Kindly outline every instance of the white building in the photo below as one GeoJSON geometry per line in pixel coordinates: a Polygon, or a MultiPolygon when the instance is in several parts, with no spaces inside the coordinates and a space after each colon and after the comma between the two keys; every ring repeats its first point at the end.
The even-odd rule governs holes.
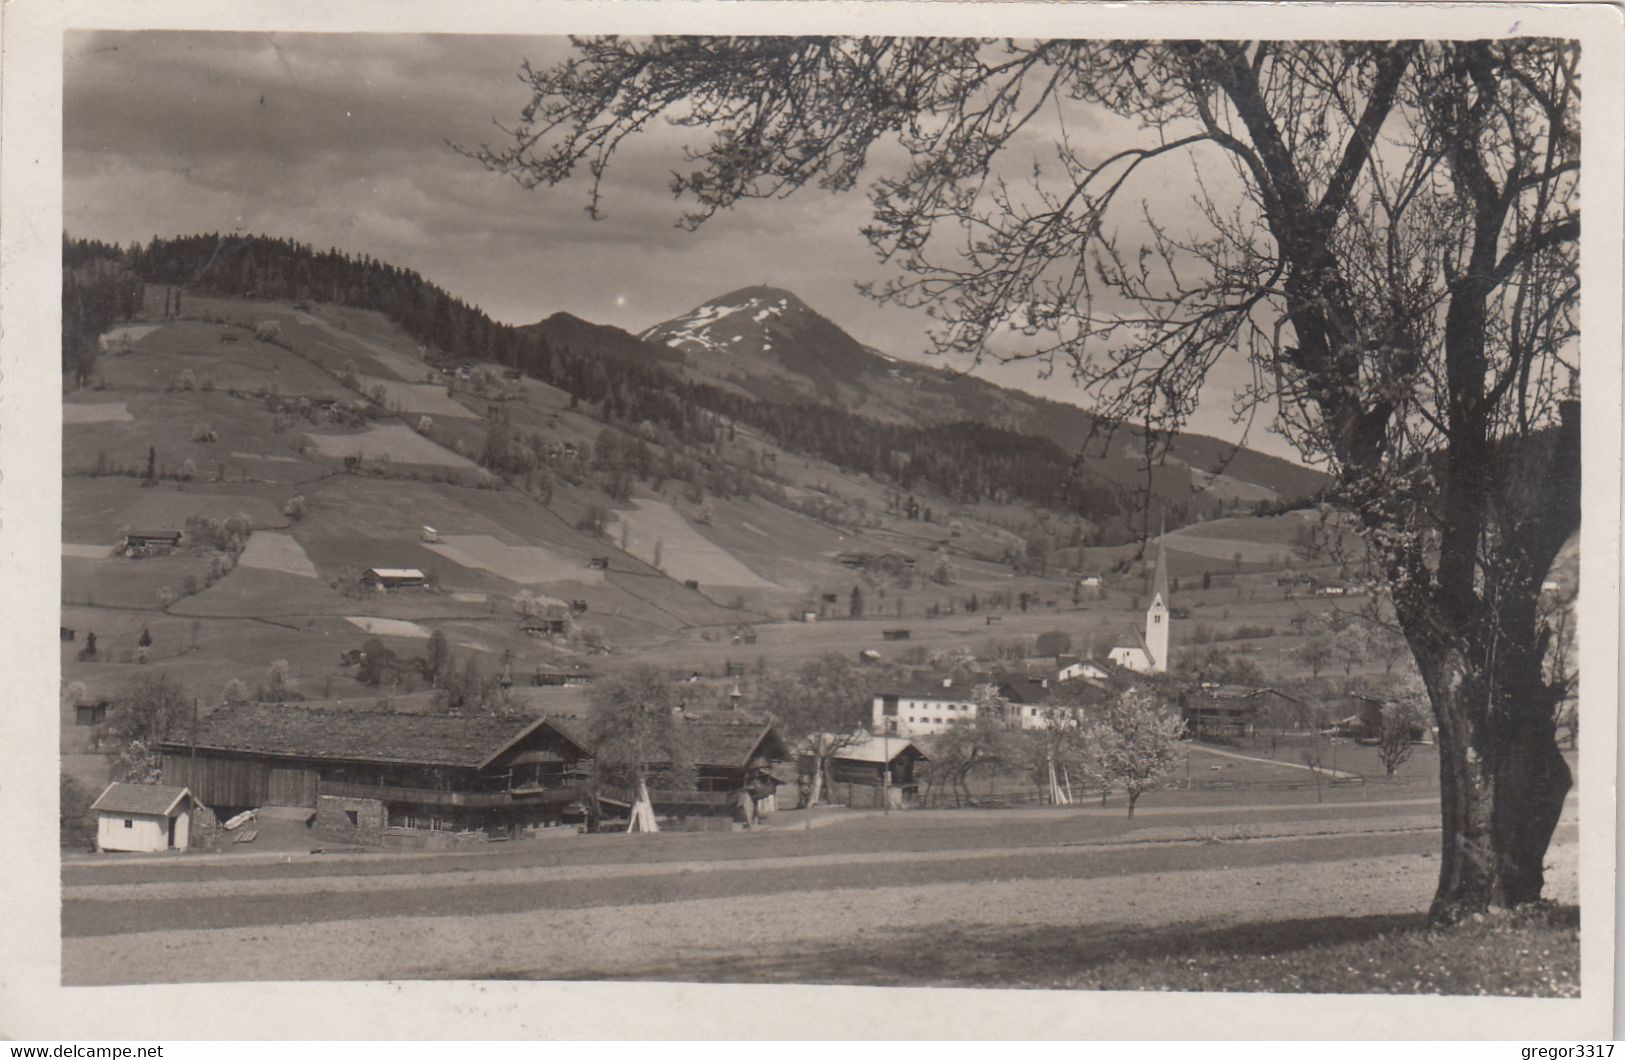
{"type": "Polygon", "coordinates": [[[1159,540],[1151,600],[1147,608],[1144,634],[1136,633],[1136,644],[1115,646],[1108,655],[1111,662],[1125,669],[1139,673],[1162,673],[1167,671],[1170,653],[1170,632],[1169,593],[1165,552],[1159,540]]]}
{"type": "Polygon", "coordinates": [[[157,852],[186,849],[189,843],[189,825],[193,799],[189,789],[181,787],[113,782],[89,808],[97,815],[97,850],[105,851],[157,852]]]}
{"type": "Polygon", "coordinates": [[[923,680],[893,692],[877,693],[872,702],[871,733],[899,736],[927,735],[946,731],[956,723],[973,722],[979,709],[972,698],[976,687],[993,685],[1005,701],[1002,717],[1007,726],[1024,729],[1044,729],[1055,709],[1043,703],[1050,681],[1041,676],[1000,673],[974,676],[961,682],[949,677],[923,680]]]}
{"type": "Polygon", "coordinates": [[[943,732],[956,721],[974,720],[977,706],[970,699],[977,682],[955,682],[952,677],[925,680],[874,697],[872,703],[871,732],[906,736],[943,732]]]}

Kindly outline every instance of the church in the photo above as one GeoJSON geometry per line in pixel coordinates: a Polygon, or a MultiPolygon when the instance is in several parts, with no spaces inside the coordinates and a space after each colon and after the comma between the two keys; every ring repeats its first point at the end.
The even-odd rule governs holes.
{"type": "Polygon", "coordinates": [[[1115,646],[1108,654],[1108,659],[1119,667],[1137,673],[1165,673],[1168,669],[1170,650],[1170,626],[1169,593],[1165,551],[1159,541],[1151,599],[1147,609],[1143,634],[1135,629],[1135,644],[1115,646]]]}

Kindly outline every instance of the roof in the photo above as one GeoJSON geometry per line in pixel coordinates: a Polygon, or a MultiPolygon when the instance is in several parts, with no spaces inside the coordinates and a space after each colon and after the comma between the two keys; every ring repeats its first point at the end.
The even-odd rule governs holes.
{"type": "MultiPolygon", "coordinates": [[[[199,725],[195,743],[198,749],[297,758],[475,768],[484,767],[518,741],[545,725],[586,754],[586,747],[553,719],[531,715],[499,715],[485,716],[405,713],[377,711],[315,710],[284,704],[250,704],[220,707],[199,725]]],[[[174,739],[161,745],[166,749],[180,751],[193,747],[191,739],[174,739]]]]}
{"type": "Polygon", "coordinates": [[[922,759],[929,760],[929,756],[908,738],[893,735],[889,737],[866,735],[863,742],[850,744],[839,749],[831,756],[833,760],[844,760],[880,764],[892,761],[911,751],[922,759]]]}
{"type": "Polygon", "coordinates": [[[422,571],[414,568],[370,568],[368,572],[382,578],[415,579],[423,579],[425,576],[422,571]]]}
{"type": "Polygon", "coordinates": [[[189,789],[185,787],[112,782],[89,808],[94,811],[164,816],[168,816],[184,798],[190,797],[189,789]]]}
{"type": "Polygon", "coordinates": [[[1159,538],[1156,564],[1152,589],[1153,599],[1160,597],[1166,606],[1170,597],[1165,550],[1159,538]]]}
{"type": "Polygon", "coordinates": [[[791,754],[788,745],[771,721],[755,715],[741,713],[733,715],[711,715],[683,714],[684,733],[690,742],[691,758],[696,765],[746,767],[756,757],[787,758],[791,754]]]}

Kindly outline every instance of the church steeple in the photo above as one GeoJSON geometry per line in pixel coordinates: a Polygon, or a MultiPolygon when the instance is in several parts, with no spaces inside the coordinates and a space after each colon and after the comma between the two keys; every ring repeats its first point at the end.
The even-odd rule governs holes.
{"type": "Polygon", "coordinates": [[[1170,593],[1168,581],[1166,555],[1162,540],[1166,533],[1164,516],[1163,528],[1158,540],[1157,558],[1150,601],[1146,615],[1145,643],[1151,670],[1159,673],[1168,671],[1170,640],[1170,593]]]}

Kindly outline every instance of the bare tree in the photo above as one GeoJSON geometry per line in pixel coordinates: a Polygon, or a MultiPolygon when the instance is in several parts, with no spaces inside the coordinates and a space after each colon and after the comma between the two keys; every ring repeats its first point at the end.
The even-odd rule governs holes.
{"type": "Polygon", "coordinates": [[[583,40],[557,68],[522,70],[533,92],[507,142],[469,153],[526,186],[561,183],[583,163],[593,176],[590,209],[599,211],[601,179],[622,141],[660,119],[709,132],[672,178],[690,227],[743,200],[777,198],[806,185],[852,189],[884,140],[899,144],[909,164],[874,179],[869,239],[899,275],[868,290],[884,302],[931,308],[938,352],[1040,358],[1069,367],[1107,421],[1139,424],[1149,459],[1194,410],[1211,367],[1227,349],[1241,348],[1255,369],[1238,402],[1244,411],[1271,407],[1285,436],[1334,475],[1329,498],[1351,514],[1369,544],[1427,687],[1439,730],[1443,845],[1433,919],[1540,898],[1543,856],[1572,779],[1556,744],[1554,714],[1564,689],[1543,671],[1550,633],[1536,606],[1541,579],[1579,521],[1578,267],[1579,55],[1575,42],[1532,38],[1422,42],[1263,42],[681,37],[583,40]],[[1198,217],[1149,203],[1179,162],[1194,167],[1198,217]],[[1033,161],[1034,135],[1050,138],[1050,161],[1033,161]]]}
{"type": "Polygon", "coordinates": [[[868,741],[866,726],[872,694],[867,677],[842,656],[827,654],[806,664],[793,674],[766,673],[756,684],[755,699],[779,721],[813,763],[813,782],[807,807],[816,806],[826,789],[833,786],[831,763],[843,750],[868,741]]]}
{"type": "Polygon", "coordinates": [[[649,787],[692,788],[692,760],[676,712],[678,700],[671,677],[654,667],[640,666],[605,679],[593,688],[592,698],[594,710],[588,731],[594,751],[594,769],[597,780],[633,791],[635,797],[634,816],[641,812],[642,829],[655,831],[649,787]]]}

